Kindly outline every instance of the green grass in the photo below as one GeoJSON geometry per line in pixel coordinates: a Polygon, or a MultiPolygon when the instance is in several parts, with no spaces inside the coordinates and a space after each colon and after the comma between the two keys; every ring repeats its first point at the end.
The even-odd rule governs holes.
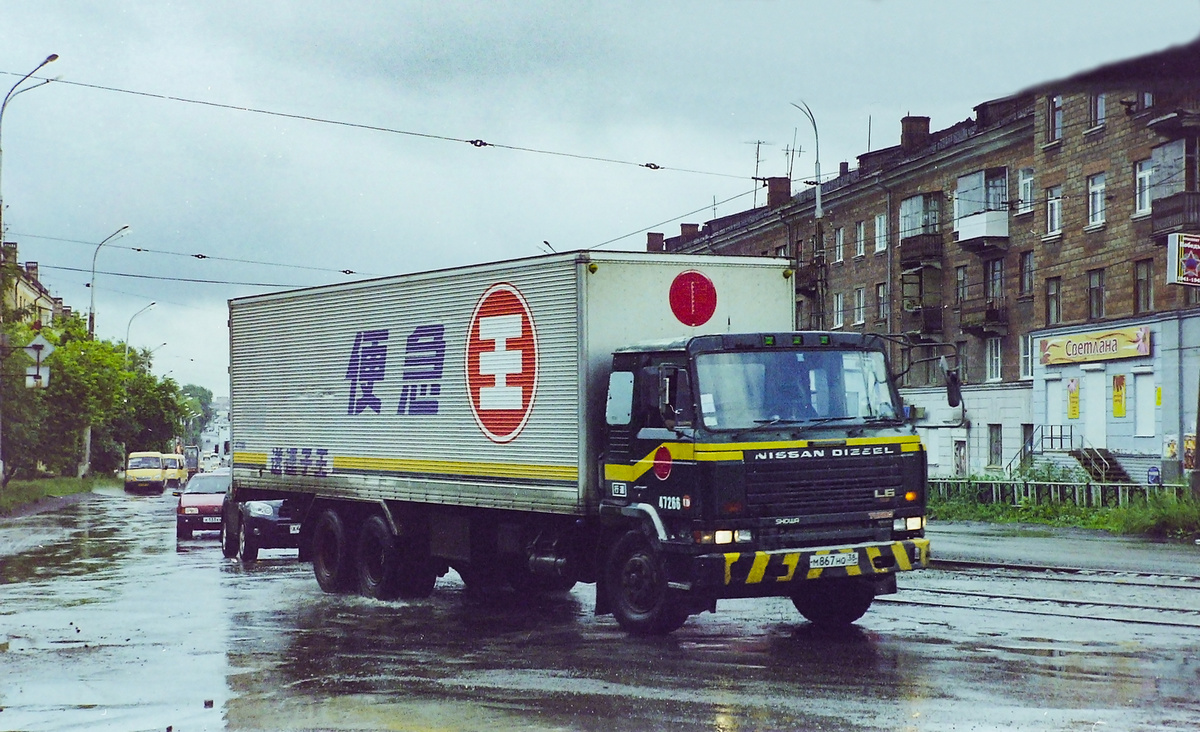
{"type": "Polygon", "coordinates": [[[122,485],[116,479],[107,477],[79,479],[62,477],[36,480],[11,480],[7,487],[0,489],[0,516],[10,515],[20,509],[47,497],[57,497],[89,492],[99,485],[122,485]]]}
{"type": "Polygon", "coordinates": [[[1124,506],[1112,506],[1096,508],[1082,507],[1067,503],[1010,504],[982,503],[960,496],[947,500],[932,498],[928,507],[929,517],[934,520],[954,521],[968,520],[998,523],[1019,523],[1040,524],[1057,527],[1072,527],[1106,530],[1117,534],[1169,539],[1200,539],[1200,503],[1187,495],[1177,498],[1167,494],[1132,500],[1124,506]]]}

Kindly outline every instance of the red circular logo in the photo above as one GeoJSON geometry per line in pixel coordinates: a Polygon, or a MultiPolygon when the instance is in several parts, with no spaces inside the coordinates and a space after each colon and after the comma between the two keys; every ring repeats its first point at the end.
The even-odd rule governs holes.
{"type": "Polygon", "coordinates": [[[519,291],[507,282],[491,286],[478,301],[470,322],[466,351],[466,374],[468,394],[473,415],[481,431],[493,442],[504,443],[511,441],[520,433],[530,417],[537,385],[538,359],[536,331],[530,308],[519,291]]]}
{"type": "Polygon", "coordinates": [[[656,477],[661,481],[665,481],[670,476],[672,468],[672,457],[669,449],[665,446],[660,446],[654,455],[653,464],[653,471],[656,477]]]}
{"type": "Polygon", "coordinates": [[[703,325],[714,315],[717,303],[717,294],[715,286],[707,276],[695,270],[689,270],[678,275],[672,282],[669,293],[669,301],[672,312],[681,323],[691,327],[703,325]]]}

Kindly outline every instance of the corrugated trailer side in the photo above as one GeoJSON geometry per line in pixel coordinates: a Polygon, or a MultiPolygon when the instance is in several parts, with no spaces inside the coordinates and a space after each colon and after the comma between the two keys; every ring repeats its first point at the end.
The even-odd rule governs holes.
{"type": "MultiPolygon", "coordinates": [[[[582,508],[578,284],[575,257],[563,256],[405,276],[232,300],[230,306],[232,435],[235,479],[243,487],[296,491],[369,500],[392,499],[457,505],[573,513],[582,508]],[[505,382],[533,407],[522,425],[503,424],[488,437],[473,413],[466,372],[468,330],[474,317],[488,318],[488,311],[476,312],[488,290],[500,295],[501,310],[523,297],[536,332],[535,381],[516,378],[530,376],[529,351],[511,347],[520,339],[498,337],[486,342],[493,349],[527,360],[492,365],[508,375],[491,376],[493,386],[505,382]],[[502,434],[517,425],[518,435],[502,434]]],[[[491,313],[502,320],[517,313],[491,313]]]]}

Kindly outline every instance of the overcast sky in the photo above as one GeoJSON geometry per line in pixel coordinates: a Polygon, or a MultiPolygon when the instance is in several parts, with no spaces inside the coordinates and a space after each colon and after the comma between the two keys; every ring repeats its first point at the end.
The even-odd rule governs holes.
{"type": "Polygon", "coordinates": [[[679,222],[699,222],[752,207],[755,173],[766,176],[787,175],[794,140],[793,179],[812,179],[813,128],[790,103],[805,101],[817,117],[824,174],[868,150],[897,144],[904,114],[927,115],[936,130],[968,118],[979,103],[1100,65],[1191,41],[1200,34],[1200,0],[998,1],[839,0],[826,2],[540,2],[353,2],[0,0],[0,93],[53,52],[60,57],[36,75],[61,79],[11,100],[0,127],[5,240],[19,243],[21,261],[38,261],[44,285],[86,315],[95,245],[125,224],[131,229],[99,250],[96,262],[96,335],[154,351],[154,372],[228,395],[227,298],[260,292],[519,257],[590,247],[643,251],[647,229],[677,235],[679,222]]]}

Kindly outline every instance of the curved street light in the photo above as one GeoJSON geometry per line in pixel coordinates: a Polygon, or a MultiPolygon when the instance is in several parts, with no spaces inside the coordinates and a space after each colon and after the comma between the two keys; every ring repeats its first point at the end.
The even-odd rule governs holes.
{"type": "MultiPolygon", "coordinates": [[[[25,75],[12,86],[0,104],[0,133],[2,133],[2,125],[4,112],[12,98],[19,94],[50,83],[51,80],[45,80],[38,84],[18,90],[20,86],[38,71],[58,58],[58,54],[51,54],[31,71],[25,75]]],[[[3,239],[3,214],[4,210],[2,192],[0,192],[0,239],[3,239]]],[[[0,182],[2,182],[2,165],[3,153],[2,146],[0,146],[0,182]]]]}
{"type": "Polygon", "coordinates": [[[136,317],[157,304],[153,301],[146,306],[136,312],[131,316],[127,325],[125,340],[123,363],[128,364],[129,339],[130,329],[133,321],[136,317]]]}
{"type": "Polygon", "coordinates": [[[95,281],[96,260],[101,247],[106,243],[114,239],[128,231],[130,227],[128,224],[123,226],[100,242],[95,249],[92,262],[91,273],[91,279],[89,284],[90,292],[90,299],[88,319],[88,340],[94,340],[94,315],[95,289],[94,285],[95,281]]]}
{"type": "MultiPolygon", "coordinates": [[[[36,67],[20,79],[9,89],[0,105],[0,132],[2,132],[2,125],[4,113],[12,98],[21,93],[43,85],[50,82],[46,81],[17,91],[19,87],[34,74],[45,66],[58,58],[58,54],[51,54],[36,67]]],[[[3,218],[4,210],[2,191],[0,186],[0,243],[4,238],[3,218]]],[[[2,486],[5,473],[2,448],[0,451],[0,486],[2,486]]],[[[0,182],[2,182],[2,162],[3,156],[2,145],[0,145],[0,182]]],[[[2,424],[0,424],[0,443],[2,443],[2,424]]],[[[0,394],[0,404],[2,404],[2,394],[0,394]]]]}

